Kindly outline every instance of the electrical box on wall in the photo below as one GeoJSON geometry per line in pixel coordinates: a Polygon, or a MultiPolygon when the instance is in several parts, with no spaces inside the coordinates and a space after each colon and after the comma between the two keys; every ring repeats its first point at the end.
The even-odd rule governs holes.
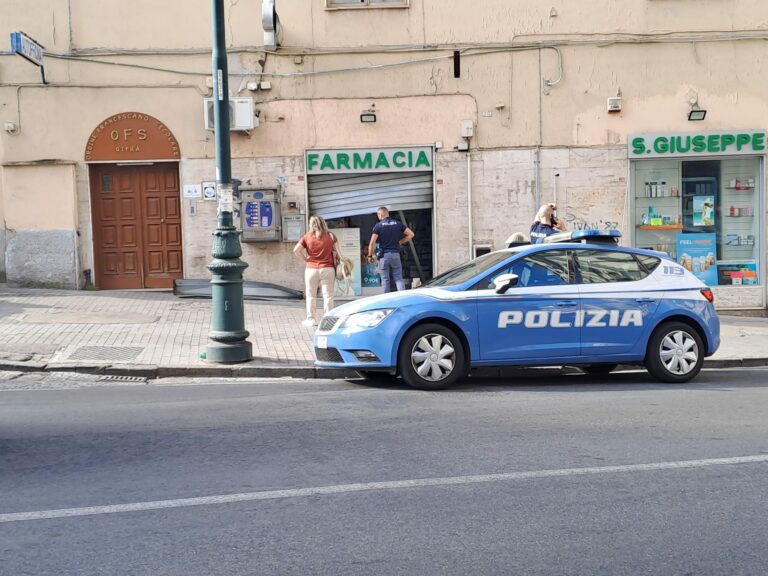
{"type": "Polygon", "coordinates": [[[460,129],[460,134],[462,138],[470,138],[474,137],[474,123],[472,119],[461,120],[460,129]]]}
{"type": "Polygon", "coordinates": [[[610,113],[620,112],[622,109],[622,97],[609,97],[607,100],[607,111],[610,113]]]}
{"type": "Polygon", "coordinates": [[[242,242],[254,242],[277,241],[281,240],[281,219],[279,198],[276,189],[266,189],[240,188],[241,206],[242,242]]]}
{"type": "MultiPolygon", "coordinates": [[[[231,98],[229,101],[229,108],[230,130],[239,131],[245,131],[254,129],[258,124],[258,120],[255,115],[254,102],[253,98],[231,98]]],[[[211,98],[204,99],[204,114],[205,130],[215,130],[214,113],[215,100],[211,98]]]]}

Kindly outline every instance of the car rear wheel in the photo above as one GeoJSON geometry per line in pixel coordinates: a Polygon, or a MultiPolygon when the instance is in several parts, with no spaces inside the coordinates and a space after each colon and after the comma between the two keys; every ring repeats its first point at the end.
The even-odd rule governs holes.
{"type": "Polygon", "coordinates": [[[697,331],[687,324],[680,322],[668,322],[656,328],[649,341],[645,361],[645,365],[649,373],[658,380],[671,383],[681,383],[689,381],[699,373],[702,367],[705,353],[703,342],[697,331]]]}
{"type": "Polygon", "coordinates": [[[610,373],[617,368],[618,364],[594,364],[592,365],[581,366],[580,369],[585,373],[591,375],[606,375],[610,373]]]}
{"type": "Polygon", "coordinates": [[[413,388],[425,390],[438,390],[449,386],[467,374],[464,349],[460,339],[455,332],[439,324],[423,324],[415,327],[404,337],[399,350],[399,368],[404,381],[413,388]]]}

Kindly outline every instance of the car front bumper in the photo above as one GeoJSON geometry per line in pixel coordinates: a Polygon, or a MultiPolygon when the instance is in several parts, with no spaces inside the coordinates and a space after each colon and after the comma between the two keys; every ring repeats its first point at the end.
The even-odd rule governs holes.
{"type": "Polygon", "coordinates": [[[397,357],[396,351],[404,323],[403,314],[396,309],[378,325],[372,328],[348,327],[343,325],[344,317],[339,318],[331,316],[324,317],[313,339],[316,360],[315,364],[320,367],[352,368],[350,369],[390,371],[396,369],[397,357]]]}

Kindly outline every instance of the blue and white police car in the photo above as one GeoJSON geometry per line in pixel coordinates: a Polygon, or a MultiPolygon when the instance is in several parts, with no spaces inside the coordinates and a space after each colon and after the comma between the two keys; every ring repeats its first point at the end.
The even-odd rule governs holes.
{"type": "Polygon", "coordinates": [[[587,231],[552,235],[544,244],[520,246],[486,254],[432,279],[421,288],[373,296],[338,306],[323,318],[314,337],[316,366],[354,369],[365,378],[399,375],[412,387],[429,390],[441,389],[466,376],[472,367],[508,365],[526,366],[577,365],[589,374],[607,374],[619,364],[641,364],[659,381],[677,383],[689,381],[700,372],[704,358],[713,354],[719,346],[719,322],[710,288],[664,253],[618,246],[619,231],[587,231]]]}

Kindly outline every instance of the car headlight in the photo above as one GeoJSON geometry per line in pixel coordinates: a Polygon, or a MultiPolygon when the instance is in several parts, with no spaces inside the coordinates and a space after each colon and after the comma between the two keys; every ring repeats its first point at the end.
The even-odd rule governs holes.
{"type": "Polygon", "coordinates": [[[394,311],[394,309],[381,309],[353,314],[349,316],[344,320],[343,325],[345,327],[373,328],[378,325],[394,311]]]}

